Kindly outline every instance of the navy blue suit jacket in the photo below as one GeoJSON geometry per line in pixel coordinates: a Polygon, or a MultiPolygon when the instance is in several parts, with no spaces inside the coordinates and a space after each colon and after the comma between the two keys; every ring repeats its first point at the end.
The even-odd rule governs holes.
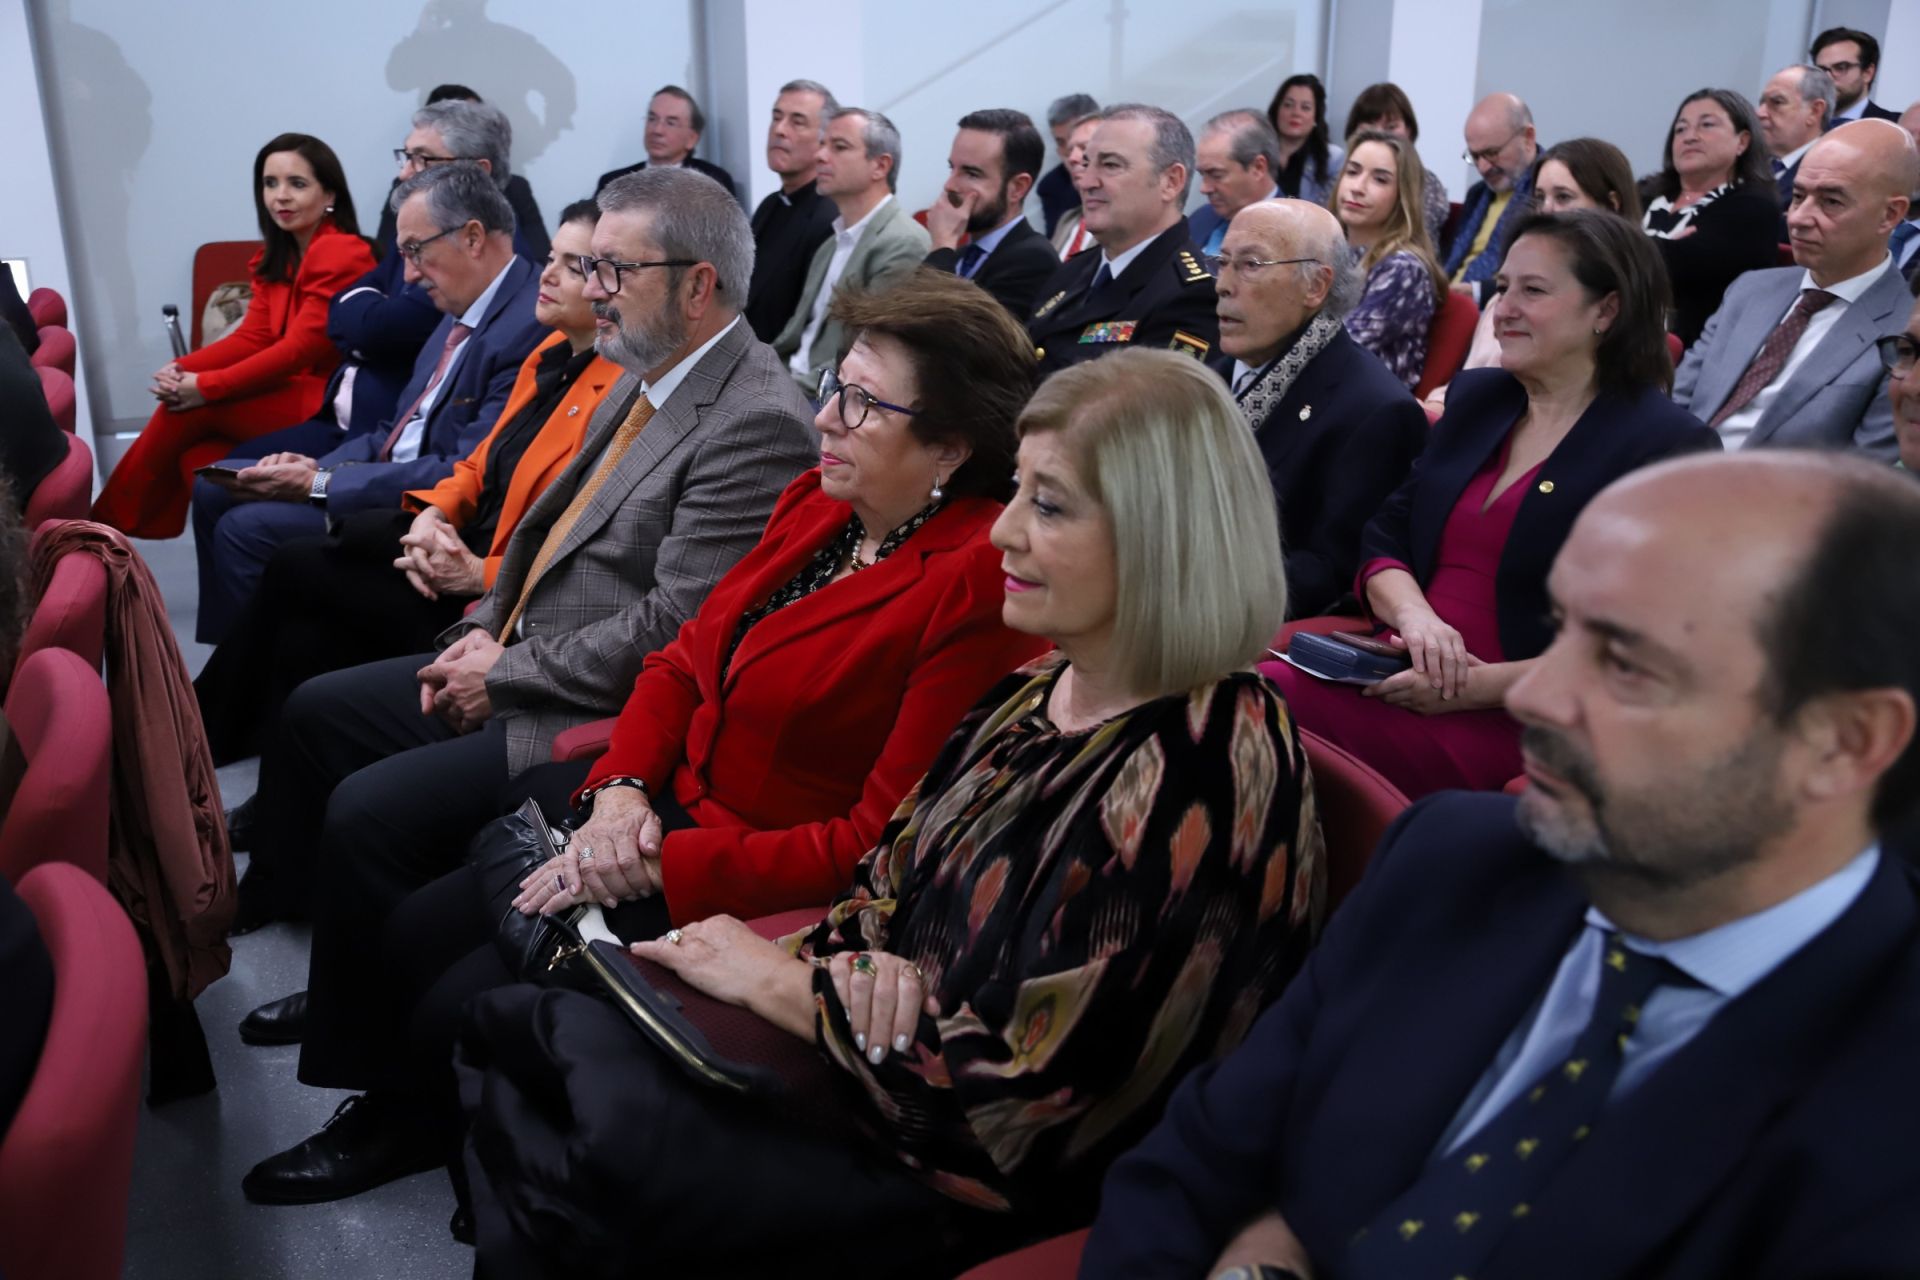
{"type": "MultiPolygon", "coordinates": [[[[1426,442],[1427,418],[1404,384],[1341,328],[1253,429],[1277,501],[1288,591],[1288,617],[1300,618],[1325,612],[1349,591],[1359,568],[1361,531],[1403,481],[1426,442]]],[[[1231,382],[1234,360],[1218,352],[1207,363],[1231,382]]]]}
{"type": "MultiPolygon", "coordinates": [[[[1544,463],[1522,500],[1497,570],[1496,597],[1500,641],[1505,661],[1521,660],[1542,653],[1551,637],[1545,579],[1575,519],[1596,494],[1617,478],[1650,463],[1679,453],[1722,448],[1718,435],[1654,387],[1632,396],[1604,393],[1598,396],[1544,463]]],[[[1445,410],[1408,478],[1388,500],[1362,534],[1361,564],[1387,557],[1407,564],[1423,588],[1431,579],[1443,527],[1473,476],[1501,449],[1527,405],[1525,391],[1517,379],[1499,368],[1462,371],[1449,386],[1445,410]]]]}
{"type": "MultiPolygon", "coordinates": [[[[1588,906],[1572,878],[1517,832],[1510,797],[1450,792],[1417,804],[1390,830],[1355,896],[1339,910],[1306,967],[1233,1055],[1194,1073],[1174,1095],[1161,1125],[1110,1173],[1080,1273],[1087,1278],[1201,1276],[1244,1223],[1276,1208],[1306,1247],[1322,1280],[1339,1280],[1344,1245],[1413,1182],[1500,1046],[1544,993],[1588,906]]],[[[1920,1060],[1920,891],[1907,864],[1884,854],[1877,874],[1840,919],[1722,1011],[1668,1062],[1604,1113],[1588,1138],[1474,1280],[1885,1279],[1919,1276],[1920,1112],[1908,1104],[1920,1060]]]]}
{"type": "MultiPolygon", "coordinates": [[[[346,359],[357,365],[350,422],[338,424],[351,436],[366,434],[391,418],[426,341],[444,319],[423,287],[404,282],[404,259],[389,240],[384,247],[385,255],[375,268],[335,298],[329,308],[328,335],[346,359]],[[354,292],[365,288],[378,292],[354,292]]],[[[320,415],[331,419],[333,394],[342,372],[335,373],[320,415]]]]}
{"type": "MultiPolygon", "coordinates": [[[[402,464],[378,460],[393,425],[392,414],[371,430],[351,437],[318,461],[321,467],[335,469],[328,488],[327,509],[332,516],[381,507],[397,508],[404,491],[434,486],[487,434],[500,414],[525,359],[548,331],[533,315],[540,271],[517,255],[507,268],[507,274],[428,413],[421,451],[416,459],[402,464]]],[[[429,382],[455,318],[445,315],[417,352],[412,377],[399,393],[398,409],[411,405],[429,382]]]]}

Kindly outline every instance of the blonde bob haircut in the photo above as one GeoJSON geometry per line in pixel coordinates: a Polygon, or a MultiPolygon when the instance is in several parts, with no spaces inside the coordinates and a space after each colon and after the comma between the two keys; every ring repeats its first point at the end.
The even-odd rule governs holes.
{"type": "Polygon", "coordinates": [[[1136,348],[1069,368],[1043,381],[1019,420],[1020,436],[1058,432],[1083,488],[1105,510],[1113,530],[1116,579],[1115,657],[1117,672],[1137,695],[1162,696],[1199,689],[1256,662],[1277,632],[1285,615],[1286,591],[1274,496],[1251,431],[1219,378],[1195,359],[1170,352],[1136,348]]]}

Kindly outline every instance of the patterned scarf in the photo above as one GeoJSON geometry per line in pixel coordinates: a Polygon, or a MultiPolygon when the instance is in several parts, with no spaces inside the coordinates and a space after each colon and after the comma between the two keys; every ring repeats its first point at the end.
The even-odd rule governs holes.
{"type": "Polygon", "coordinates": [[[1257,431],[1273,407],[1285,397],[1301,372],[1332,340],[1343,324],[1323,311],[1315,316],[1298,339],[1286,353],[1269,363],[1240,398],[1239,403],[1250,427],[1257,431]]]}

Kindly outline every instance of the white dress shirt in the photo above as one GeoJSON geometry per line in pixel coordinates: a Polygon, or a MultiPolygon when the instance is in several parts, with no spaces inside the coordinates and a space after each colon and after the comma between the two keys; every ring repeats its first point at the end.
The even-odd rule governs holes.
{"type": "MultiPolygon", "coordinates": [[[[396,440],[389,459],[395,462],[408,462],[418,458],[424,441],[426,420],[442,392],[452,381],[458,366],[474,339],[472,332],[455,348],[440,379],[426,394],[396,440]]],[[[482,293],[457,320],[475,332],[516,259],[509,259],[508,265],[501,270],[482,293]]]]}
{"type": "Polygon", "coordinates": [[[1116,257],[1110,255],[1102,248],[1102,262],[1108,269],[1112,276],[1116,278],[1153,243],[1160,233],[1156,233],[1145,238],[1116,257]]]}
{"type": "Polygon", "coordinates": [[[825,276],[814,299],[813,310],[798,346],[790,359],[790,369],[796,379],[805,382],[813,372],[809,354],[825,321],[833,293],[863,232],[877,213],[893,200],[890,192],[857,222],[850,226],[845,224],[843,216],[836,216],[831,225],[834,238],[834,247],[825,276]]]}

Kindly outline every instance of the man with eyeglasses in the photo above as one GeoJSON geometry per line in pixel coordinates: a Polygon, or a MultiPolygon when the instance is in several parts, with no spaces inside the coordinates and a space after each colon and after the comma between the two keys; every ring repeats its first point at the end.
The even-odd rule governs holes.
{"type": "Polygon", "coordinates": [[[1896,451],[1884,366],[1870,344],[1904,317],[1913,299],[1887,247],[1889,234],[1907,216],[1911,192],[1920,181],[1920,153],[1907,133],[1887,121],[1854,121],[1826,134],[1804,155],[1795,174],[1793,198],[1786,216],[1795,266],[1747,272],[1736,279],[1676,372],[1672,399],[1719,432],[1726,450],[1783,446],[1849,448],[1891,462],[1896,451]]]}
{"type": "Polygon", "coordinates": [[[1866,32],[1844,27],[1835,27],[1822,31],[1812,42],[1810,60],[1833,79],[1837,96],[1836,109],[1829,121],[1829,130],[1849,121],[1863,119],[1898,120],[1899,113],[1887,109],[1872,101],[1871,94],[1877,74],[1880,51],[1878,40],[1866,32]]]}
{"type": "Polygon", "coordinates": [[[1898,448],[1900,467],[1920,476],[1920,372],[1915,369],[1920,360],[1920,302],[1916,304],[1908,317],[1905,332],[1879,338],[1875,346],[1888,376],[1888,393],[1898,448]]]}
{"type": "Polygon", "coordinates": [[[1278,505],[1291,617],[1324,613],[1350,589],[1359,568],[1361,530],[1406,476],[1426,440],[1426,417],[1405,386],[1379,359],[1349,337],[1342,322],[1363,294],[1365,279],[1334,216],[1324,207],[1302,200],[1276,199],[1250,204],[1233,217],[1215,259],[1219,345],[1207,362],[1226,379],[1260,447],[1278,505]]]}
{"type": "MultiPolygon", "coordinates": [[[[550,758],[557,733],[619,713],[647,656],[673,639],[719,578],[756,544],[782,491],[820,456],[810,410],[784,366],[740,318],[755,251],[746,213],[717,183],[681,168],[651,168],[613,181],[601,194],[585,293],[600,320],[597,350],[626,370],[594,413],[577,456],[521,518],[493,584],[439,652],[369,664],[307,680],[287,701],[277,745],[261,761],[254,873],[268,857],[284,893],[281,910],[313,913],[309,988],[253,1011],[241,1030],[254,1043],[301,1043],[300,1080],[319,1087],[367,1088],[403,1048],[377,1032],[399,995],[376,942],[402,898],[461,866],[474,832],[497,816],[507,780],[550,758]]],[[[447,1160],[442,1129],[405,1094],[376,1092],[354,1101],[315,1135],[253,1168],[242,1188],[257,1203],[311,1203],[338,1199],[447,1160]]]]}
{"type": "Polygon", "coordinates": [[[1472,162],[1481,178],[1468,191],[1444,253],[1443,266],[1455,292],[1466,294],[1481,306],[1487,302],[1509,229],[1531,213],[1531,174],[1538,150],[1533,117],[1527,104],[1513,93],[1495,93],[1481,100],[1470,113],[1464,131],[1466,150],[1463,158],[1472,162]]]}
{"type": "Polygon", "coordinates": [[[429,167],[395,190],[400,258],[407,287],[419,287],[443,318],[421,348],[393,415],[372,430],[353,436],[317,457],[291,448],[269,453],[231,477],[216,474],[196,483],[193,512],[200,567],[200,635],[212,643],[224,637],[275,551],[288,539],[324,533],[328,516],[399,505],[402,492],[436,485],[492,427],[528,354],[546,333],[533,314],[539,273],[512,249],[513,211],[489,175],[471,162],[429,167]]]}
{"type": "Polygon", "coordinates": [[[1098,244],[1064,262],[1041,290],[1039,303],[1025,324],[1035,345],[1041,376],[1128,347],[1171,349],[1204,360],[1218,339],[1213,277],[1192,240],[1183,211],[1195,165],[1195,143],[1185,123],[1168,111],[1144,104],[1120,104],[1103,110],[1088,147],[1088,166],[1080,178],[1085,229],[1098,244]]]}
{"type": "MultiPolygon", "coordinates": [[[[508,171],[511,143],[511,123],[498,109],[488,108],[494,120],[488,120],[483,134],[477,140],[466,113],[442,113],[431,110],[445,104],[487,105],[477,93],[462,84],[442,84],[430,91],[424,109],[414,117],[412,130],[402,145],[392,151],[398,172],[393,187],[423,167],[465,158],[482,164],[495,176],[515,214],[515,242],[517,251],[536,264],[544,263],[551,245],[539,205],[524,175],[508,171]],[[496,165],[493,152],[500,150],[496,165]]],[[[390,248],[394,243],[394,216],[390,203],[383,203],[378,240],[390,248]]]]}

